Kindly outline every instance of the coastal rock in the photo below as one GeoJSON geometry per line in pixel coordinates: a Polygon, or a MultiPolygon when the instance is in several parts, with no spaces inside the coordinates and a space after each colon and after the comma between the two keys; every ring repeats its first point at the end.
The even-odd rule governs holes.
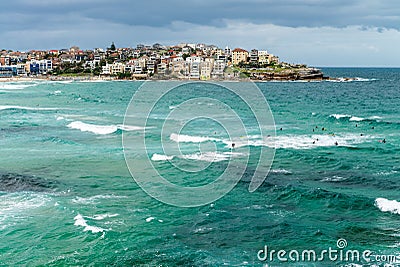
{"type": "Polygon", "coordinates": [[[321,70],[313,68],[307,68],[305,69],[292,69],[277,71],[250,71],[249,74],[250,79],[255,80],[269,81],[276,80],[303,80],[322,80],[327,79],[321,71],[321,70]]]}

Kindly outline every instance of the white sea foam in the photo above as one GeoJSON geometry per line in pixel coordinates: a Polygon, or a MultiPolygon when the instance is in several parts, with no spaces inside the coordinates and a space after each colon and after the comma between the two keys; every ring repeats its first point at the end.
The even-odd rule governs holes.
{"type": "Polygon", "coordinates": [[[50,81],[50,83],[54,83],[65,84],[70,84],[74,82],[73,80],[62,80],[58,81],[50,81]]]}
{"type": "Polygon", "coordinates": [[[356,121],[356,122],[368,120],[379,120],[383,118],[379,116],[370,116],[372,117],[365,118],[354,116],[347,114],[331,114],[330,117],[333,117],[339,120],[340,119],[344,118],[348,118],[350,122],[351,121],[356,121]]]}
{"type": "Polygon", "coordinates": [[[7,110],[14,109],[23,110],[40,111],[45,111],[58,110],[58,108],[49,108],[31,107],[20,106],[10,105],[0,105],[0,110],[7,110]]]}
{"type": "Polygon", "coordinates": [[[34,210],[50,204],[49,203],[53,200],[47,195],[36,193],[25,192],[23,193],[12,193],[0,195],[0,230],[3,230],[10,226],[14,225],[18,223],[15,219],[17,217],[19,221],[24,218],[28,218],[29,214],[34,210]]]}
{"type": "Polygon", "coordinates": [[[77,129],[83,132],[90,132],[101,135],[110,134],[116,132],[118,129],[118,127],[114,125],[101,125],[89,124],[79,121],[74,121],[66,126],[72,129],[77,129]]]}
{"type": "MultiPolygon", "coordinates": [[[[248,143],[249,146],[266,146],[271,148],[282,149],[311,149],[319,147],[327,147],[336,146],[336,141],[339,146],[350,146],[361,143],[366,142],[373,140],[373,137],[365,135],[366,136],[361,136],[356,134],[334,135],[322,135],[287,135],[272,137],[256,140],[249,140],[248,143]]],[[[246,145],[246,143],[235,142],[236,146],[234,147],[240,147],[246,145]]]]}
{"type": "Polygon", "coordinates": [[[106,195],[94,195],[96,196],[86,197],[76,197],[73,199],[72,200],[73,203],[84,205],[97,204],[99,200],[104,199],[118,199],[126,198],[128,197],[124,196],[106,195]]]}
{"type": "MultiPolygon", "coordinates": [[[[189,142],[198,143],[210,141],[223,142],[227,148],[231,148],[233,143],[235,144],[235,148],[239,148],[249,146],[263,146],[280,149],[310,149],[320,147],[329,147],[338,145],[339,146],[350,146],[365,142],[371,142],[374,138],[374,136],[353,134],[333,135],[326,134],[314,135],[284,135],[273,137],[266,137],[262,138],[259,136],[251,136],[233,139],[234,140],[225,140],[208,137],[171,134],[170,139],[176,142],[189,142]]],[[[192,158],[201,157],[200,154],[189,155],[188,158],[192,158]]],[[[335,114],[339,116],[346,116],[339,114],[335,114]]],[[[217,155],[217,159],[222,157],[217,155]]]]}
{"type": "Polygon", "coordinates": [[[78,214],[78,215],[74,217],[75,222],[74,225],[76,226],[80,226],[84,227],[84,232],[89,231],[93,232],[91,233],[95,233],[104,232],[108,230],[100,227],[92,226],[88,225],[87,222],[81,214],[78,214]]]}
{"type": "Polygon", "coordinates": [[[376,173],[376,175],[381,176],[386,176],[396,174],[399,172],[395,170],[390,170],[392,171],[385,171],[376,173]]]}
{"type": "Polygon", "coordinates": [[[119,216],[119,214],[111,214],[107,213],[105,214],[101,214],[95,215],[92,217],[87,217],[94,220],[102,220],[106,218],[111,218],[119,216]]]}
{"type": "MultiPolygon", "coordinates": [[[[143,127],[139,126],[123,125],[117,125],[118,129],[125,131],[140,131],[146,129],[143,127]]],[[[150,128],[149,126],[148,128],[150,128]]]]}
{"type": "Polygon", "coordinates": [[[150,222],[154,220],[156,218],[154,217],[148,217],[147,219],[146,217],[146,222],[150,222]]]}
{"type": "Polygon", "coordinates": [[[372,78],[363,78],[359,77],[351,78],[340,77],[338,78],[333,79],[329,80],[326,81],[330,82],[368,82],[375,81],[378,79],[372,78]]]}
{"type": "Polygon", "coordinates": [[[274,143],[276,148],[280,148],[287,149],[289,148],[294,149],[310,149],[318,147],[327,147],[336,146],[336,141],[339,146],[350,146],[368,141],[372,141],[370,136],[362,136],[354,134],[346,134],[344,135],[310,135],[295,135],[277,136],[274,141],[276,142],[271,141],[264,143],[268,146],[272,147],[274,143]]]}
{"type": "Polygon", "coordinates": [[[83,132],[91,132],[95,134],[101,135],[105,135],[109,134],[114,133],[118,130],[129,131],[136,131],[145,129],[143,127],[124,125],[99,125],[86,123],[79,121],[74,121],[67,125],[68,128],[75,129],[79,130],[83,132]]]}
{"type": "Polygon", "coordinates": [[[13,193],[12,194],[0,195],[0,215],[9,212],[9,213],[22,212],[26,210],[31,210],[45,205],[52,199],[45,195],[39,194],[25,193],[21,194],[13,193]]]}
{"type": "Polygon", "coordinates": [[[339,176],[335,176],[331,177],[327,177],[321,180],[323,182],[338,182],[347,180],[346,178],[339,176]]]}
{"type": "Polygon", "coordinates": [[[242,153],[232,152],[226,152],[222,153],[212,152],[204,152],[206,153],[201,153],[189,154],[180,156],[181,158],[191,160],[196,160],[210,162],[217,162],[229,160],[232,158],[240,157],[246,155],[242,153]]]}
{"type": "Polygon", "coordinates": [[[38,85],[37,83],[26,84],[12,83],[1,83],[0,85],[0,89],[9,90],[21,90],[26,88],[31,87],[38,85]]]}
{"type": "Polygon", "coordinates": [[[359,117],[353,116],[348,120],[351,121],[362,121],[366,119],[359,117]]]}
{"type": "Polygon", "coordinates": [[[153,154],[151,158],[152,161],[168,161],[173,159],[174,157],[175,156],[170,156],[158,154],[153,154]]]}
{"type": "Polygon", "coordinates": [[[374,120],[379,120],[383,118],[379,116],[372,116],[370,117],[369,118],[369,119],[374,120]]]}
{"type": "Polygon", "coordinates": [[[108,80],[98,79],[95,79],[91,80],[83,80],[75,81],[78,83],[98,83],[109,82],[108,80]]]}
{"type": "Polygon", "coordinates": [[[260,139],[248,137],[248,139],[246,138],[240,138],[232,140],[222,140],[223,143],[227,145],[225,146],[228,148],[232,148],[232,144],[234,143],[235,144],[235,148],[239,148],[249,146],[261,146],[265,145],[263,140],[258,137],[260,139]]]}
{"type": "Polygon", "coordinates": [[[395,200],[390,200],[383,198],[377,198],[375,201],[375,206],[379,208],[382,212],[389,212],[395,214],[399,214],[400,216],[400,202],[399,202],[395,200]]]}
{"type": "Polygon", "coordinates": [[[58,121],[66,119],[65,118],[61,116],[58,116],[56,119],[58,121]]]}
{"type": "Polygon", "coordinates": [[[331,114],[330,117],[333,117],[337,119],[345,118],[349,118],[353,116],[346,114],[331,114]]]}
{"type": "Polygon", "coordinates": [[[292,172],[284,169],[273,169],[269,171],[271,172],[269,173],[282,174],[292,174],[292,172]]]}
{"type": "Polygon", "coordinates": [[[355,81],[363,82],[376,81],[379,79],[373,78],[363,78],[357,77],[356,76],[355,81]]]}
{"type": "Polygon", "coordinates": [[[219,139],[209,137],[201,136],[194,136],[178,134],[172,133],[170,136],[170,140],[180,143],[181,142],[185,142],[198,143],[210,141],[222,141],[219,139]]]}

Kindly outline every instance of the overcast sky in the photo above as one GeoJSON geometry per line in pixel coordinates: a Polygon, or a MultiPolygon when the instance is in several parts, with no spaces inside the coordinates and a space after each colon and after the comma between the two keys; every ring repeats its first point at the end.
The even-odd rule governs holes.
{"type": "Polygon", "coordinates": [[[0,48],[17,50],[70,48],[73,44],[85,49],[97,47],[106,48],[113,40],[117,47],[133,47],[139,43],[152,44],[156,42],[168,45],[184,42],[215,44],[221,47],[229,46],[234,47],[265,49],[278,56],[285,61],[295,63],[304,63],[315,66],[391,66],[400,67],[400,0],[394,0],[211,0],[165,0],[161,1],[107,0],[12,0],[3,5],[0,10],[0,48]]]}

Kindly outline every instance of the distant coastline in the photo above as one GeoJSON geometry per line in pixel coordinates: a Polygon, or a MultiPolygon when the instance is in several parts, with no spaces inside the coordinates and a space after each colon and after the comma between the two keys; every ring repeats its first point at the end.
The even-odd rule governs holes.
{"type": "Polygon", "coordinates": [[[0,81],[56,80],[181,80],[214,81],[268,81],[325,80],[330,78],[324,76],[321,70],[301,64],[293,64],[281,61],[279,57],[266,50],[253,49],[249,51],[241,48],[232,49],[228,46],[223,49],[213,45],[183,43],[171,46],[165,46],[157,43],[151,46],[139,44],[134,48],[117,48],[113,42],[107,49],[96,48],[89,50],[82,50],[76,46],[66,49],[38,51],[34,50],[24,52],[8,50],[2,50],[0,58],[0,81]]]}
{"type": "Polygon", "coordinates": [[[0,77],[0,82],[21,82],[46,81],[122,81],[134,81],[147,80],[156,81],[158,80],[163,81],[167,80],[190,81],[255,81],[253,82],[262,81],[316,81],[331,80],[332,78],[324,76],[324,75],[319,69],[309,68],[303,68],[301,69],[288,69],[277,72],[278,71],[260,71],[259,69],[247,71],[244,74],[240,72],[231,75],[228,73],[223,77],[204,79],[192,79],[184,77],[169,76],[163,75],[155,75],[151,76],[143,75],[137,76],[133,75],[129,77],[108,76],[100,75],[96,76],[92,75],[46,75],[24,76],[0,77]]]}

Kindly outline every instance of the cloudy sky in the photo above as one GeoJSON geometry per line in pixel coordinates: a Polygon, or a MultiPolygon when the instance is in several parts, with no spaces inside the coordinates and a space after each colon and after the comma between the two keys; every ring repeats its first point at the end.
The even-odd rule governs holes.
{"type": "Polygon", "coordinates": [[[228,0],[165,0],[161,1],[107,0],[12,0],[0,8],[0,48],[18,50],[65,48],[76,45],[84,49],[99,47],[106,48],[113,40],[117,47],[132,47],[139,43],[152,44],[156,42],[168,45],[183,42],[199,42],[221,46],[265,49],[279,56],[284,61],[296,63],[304,63],[315,66],[389,66],[400,67],[400,0],[228,0]]]}

